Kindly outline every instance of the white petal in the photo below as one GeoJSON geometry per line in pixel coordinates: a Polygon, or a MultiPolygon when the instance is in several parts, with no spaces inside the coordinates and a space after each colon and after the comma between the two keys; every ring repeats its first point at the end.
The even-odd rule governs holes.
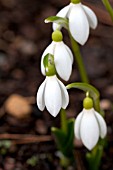
{"type": "Polygon", "coordinates": [[[38,108],[42,111],[43,111],[45,106],[44,95],[45,88],[46,82],[46,78],[44,81],[40,86],[37,93],[37,102],[38,108]]]}
{"type": "Polygon", "coordinates": [[[98,123],[96,119],[92,109],[88,110],[84,109],[84,113],[81,121],[80,132],[81,138],[84,145],[90,150],[97,144],[99,137],[99,128],[98,123]]]}
{"type": "Polygon", "coordinates": [[[84,45],[88,38],[89,34],[89,25],[88,20],[84,11],[82,8],[81,4],[79,3],[80,4],[76,4],[71,7],[70,13],[68,17],[69,17],[69,28],[72,35],[75,40],[82,45],[84,45]]]}
{"type": "Polygon", "coordinates": [[[72,71],[72,61],[68,52],[66,48],[64,43],[62,42],[58,42],[56,45],[54,53],[54,57],[55,65],[57,72],[61,78],[65,80],[66,81],[69,79],[72,71]]]}
{"type": "Polygon", "coordinates": [[[45,104],[47,109],[50,113],[52,116],[56,117],[56,116],[59,112],[62,106],[61,90],[59,86],[59,84],[57,80],[56,76],[49,76],[51,77],[47,77],[47,79],[45,91],[45,97],[44,95],[45,99],[45,104]]]}
{"type": "Polygon", "coordinates": [[[103,118],[99,113],[94,110],[94,112],[98,122],[100,130],[100,134],[101,138],[104,138],[106,136],[107,132],[107,127],[105,122],[103,118]]]}
{"type": "Polygon", "coordinates": [[[73,55],[69,47],[65,44],[65,46],[68,52],[72,62],[73,64],[73,55]]]}
{"type": "MultiPolygon", "coordinates": [[[[66,6],[58,12],[56,16],[63,17],[61,18],[65,18],[68,12],[70,5],[69,5],[67,6],[66,6]]],[[[61,29],[61,26],[59,24],[53,23],[53,30],[60,29],[61,29]]]]}
{"type": "Polygon", "coordinates": [[[52,42],[45,50],[42,55],[41,60],[41,71],[44,76],[45,74],[45,69],[43,63],[44,56],[48,54],[49,53],[53,55],[54,51],[55,42],[52,42]]]}
{"type": "Polygon", "coordinates": [[[81,139],[80,132],[80,127],[83,114],[83,110],[82,113],[81,111],[75,120],[74,129],[75,136],[77,139],[81,139]]]}
{"type": "Polygon", "coordinates": [[[98,23],[97,18],[94,12],[88,7],[84,5],[83,4],[83,8],[85,12],[89,22],[90,27],[93,29],[95,29],[96,28],[98,23]]]}
{"type": "Polygon", "coordinates": [[[57,78],[60,88],[61,88],[62,100],[62,108],[65,109],[66,109],[66,108],[69,103],[69,96],[66,88],[63,83],[59,80],[57,78]]]}

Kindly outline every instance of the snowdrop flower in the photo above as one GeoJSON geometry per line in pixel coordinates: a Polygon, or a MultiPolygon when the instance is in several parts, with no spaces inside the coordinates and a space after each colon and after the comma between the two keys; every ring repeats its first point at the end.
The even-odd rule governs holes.
{"type": "Polygon", "coordinates": [[[40,110],[43,111],[46,105],[47,110],[49,111],[52,116],[56,117],[62,107],[64,110],[67,106],[69,102],[69,96],[65,86],[63,84],[56,76],[57,75],[52,75],[54,76],[46,76],[46,78],[39,88],[37,94],[37,104],[40,110]]]}
{"type": "Polygon", "coordinates": [[[49,53],[54,56],[54,61],[56,70],[59,76],[66,81],[68,80],[71,74],[72,70],[73,56],[71,51],[67,45],[63,43],[65,42],[62,41],[63,36],[62,38],[62,33],[58,30],[57,30],[53,32],[52,36],[52,40],[53,40],[51,44],[46,48],[42,55],[41,62],[41,71],[44,76],[45,74],[45,70],[43,62],[44,56],[45,56],[49,53]]]}
{"type": "Polygon", "coordinates": [[[99,139],[99,135],[102,139],[103,138],[106,136],[107,130],[106,124],[103,118],[99,113],[94,110],[93,105],[92,99],[88,97],[87,96],[84,100],[84,107],[82,111],[77,117],[75,121],[74,129],[76,138],[82,140],[83,144],[90,150],[96,145],[99,139]]]}
{"type": "MultiPolygon", "coordinates": [[[[88,7],[84,5],[79,1],[81,0],[71,0],[71,3],[62,9],[57,13],[57,16],[61,17],[66,18],[69,20],[69,29],[72,36],[76,41],[82,45],[84,45],[88,38],[89,34],[89,28],[95,29],[97,25],[97,18],[94,12],[88,7]]],[[[59,28],[59,25],[55,23],[53,25],[53,29],[55,30],[59,28]]]]}

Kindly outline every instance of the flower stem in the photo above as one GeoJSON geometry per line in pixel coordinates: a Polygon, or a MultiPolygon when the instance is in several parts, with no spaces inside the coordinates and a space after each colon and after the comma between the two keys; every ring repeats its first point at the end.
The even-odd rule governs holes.
{"type": "Polygon", "coordinates": [[[79,70],[79,71],[81,78],[82,82],[89,83],[89,81],[86,71],[82,58],[80,51],[79,46],[75,40],[73,38],[69,32],[72,47],[75,57],[79,70]]]}
{"type": "Polygon", "coordinates": [[[100,107],[100,99],[99,98],[95,100],[94,103],[94,107],[96,111],[100,113],[101,112],[100,107]]]}
{"type": "Polygon", "coordinates": [[[110,15],[113,22],[113,9],[109,1],[110,0],[102,0],[103,3],[106,9],[110,15]]]}
{"type": "Polygon", "coordinates": [[[60,112],[61,122],[61,128],[63,131],[63,132],[67,133],[67,122],[66,111],[63,109],[62,108],[60,112]]]}

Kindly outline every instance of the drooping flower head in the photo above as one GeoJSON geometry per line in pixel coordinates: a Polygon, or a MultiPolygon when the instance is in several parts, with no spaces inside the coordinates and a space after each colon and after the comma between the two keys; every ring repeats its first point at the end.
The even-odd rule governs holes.
{"type": "Polygon", "coordinates": [[[56,70],[58,74],[62,79],[66,81],[69,80],[72,70],[73,59],[73,55],[71,51],[67,45],[62,41],[63,37],[61,31],[57,30],[53,32],[52,36],[52,40],[53,40],[51,44],[46,48],[42,55],[41,62],[41,70],[43,75],[45,75],[45,68],[43,63],[44,55],[45,57],[48,53],[54,56],[54,61],[56,70]]]}
{"type": "Polygon", "coordinates": [[[86,147],[87,148],[90,150],[96,145],[99,139],[99,137],[104,138],[106,135],[107,131],[107,127],[105,122],[103,118],[93,107],[93,100],[91,98],[87,97],[84,100],[83,104],[84,106],[83,110],[80,112],[75,121],[74,132],[75,130],[75,136],[76,138],[81,140],[86,147]]]}
{"type": "MultiPolygon", "coordinates": [[[[71,3],[62,9],[57,13],[57,16],[64,18],[67,18],[69,21],[69,29],[72,36],[76,41],[82,45],[84,45],[87,40],[89,35],[89,31],[90,27],[93,29],[95,29],[97,26],[97,18],[94,12],[88,7],[84,5],[79,1],[81,0],[71,0],[71,3]]],[[[59,26],[58,24],[54,23],[53,25],[53,29],[56,30],[56,29],[60,27],[59,26]]]]}
{"type": "Polygon", "coordinates": [[[50,54],[48,54],[44,59],[45,72],[46,76],[45,80],[44,81],[39,88],[37,94],[37,104],[40,110],[43,111],[45,107],[45,105],[47,109],[52,116],[56,117],[62,107],[64,110],[67,106],[69,102],[69,96],[66,88],[62,82],[58,79],[56,75],[56,71],[54,63],[54,59],[52,55],[50,54]]]}

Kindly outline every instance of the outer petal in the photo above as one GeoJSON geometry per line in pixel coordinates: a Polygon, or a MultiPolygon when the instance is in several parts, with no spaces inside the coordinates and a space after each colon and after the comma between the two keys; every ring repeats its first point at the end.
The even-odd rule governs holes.
{"type": "Polygon", "coordinates": [[[93,29],[95,29],[96,28],[98,23],[97,18],[94,12],[88,7],[84,5],[82,5],[88,19],[90,27],[93,29]]]}
{"type": "Polygon", "coordinates": [[[71,74],[72,70],[72,61],[70,56],[66,48],[64,43],[62,42],[58,42],[56,45],[54,53],[54,60],[57,72],[61,78],[65,80],[66,81],[68,80],[71,74]]]}
{"type": "Polygon", "coordinates": [[[46,78],[45,80],[41,85],[38,90],[37,95],[37,102],[38,108],[42,111],[43,111],[45,106],[44,95],[45,88],[46,82],[46,78]]]}
{"type": "Polygon", "coordinates": [[[66,88],[63,83],[59,80],[57,78],[60,88],[61,88],[62,100],[62,108],[65,109],[66,109],[66,108],[69,103],[69,96],[66,88]]]}
{"type": "Polygon", "coordinates": [[[82,8],[81,3],[73,5],[72,4],[70,11],[68,18],[69,18],[69,28],[72,35],[75,40],[82,45],[84,45],[88,38],[89,34],[89,25],[88,20],[84,11],[82,8]]]}
{"type": "Polygon", "coordinates": [[[74,128],[75,136],[77,139],[81,139],[80,132],[81,121],[83,116],[83,112],[84,111],[80,112],[75,121],[74,128]]]}
{"type": "MultiPolygon", "coordinates": [[[[58,12],[56,16],[63,17],[61,18],[65,18],[68,12],[70,5],[69,5],[67,6],[66,6],[58,12]]],[[[53,30],[60,29],[61,29],[61,26],[59,24],[53,23],[53,30]]]]}
{"type": "Polygon", "coordinates": [[[103,118],[99,113],[94,110],[94,113],[97,119],[99,125],[100,133],[101,138],[104,138],[106,136],[107,132],[107,127],[105,122],[103,118]]]}
{"type": "Polygon", "coordinates": [[[72,61],[73,64],[73,55],[69,47],[65,44],[66,50],[67,50],[72,61]]]}
{"type": "Polygon", "coordinates": [[[62,106],[61,90],[59,86],[59,84],[57,80],[56,76],[49,76],[51,77],[47,77],[47,79],[45,91],[45,97],[44,95],[45,99],[45,104],[47,109],[50,113],[52,116],[56,117],[56,116],[59,112],[62,106]]]}
{"type": "Polygon", "coordinates": [[[99,137],[99,128],[98,123],[95,117],[94,113],[92,109],[88,110],[84,109],[83,113],[84,112],[81,122],[80,131],[81,138],[84,145],[90,150],[97,144],[99,137]]]}
{"type": "Polygon", "coordinates": [[[45,74],[45,69],[43,63],[44,56],[48,54],[48,53],[53,54],[54,52],[55,42],[52,42],[45,50],[42,55],[41,60],[41,71],[44,76],[45,74]]]}

